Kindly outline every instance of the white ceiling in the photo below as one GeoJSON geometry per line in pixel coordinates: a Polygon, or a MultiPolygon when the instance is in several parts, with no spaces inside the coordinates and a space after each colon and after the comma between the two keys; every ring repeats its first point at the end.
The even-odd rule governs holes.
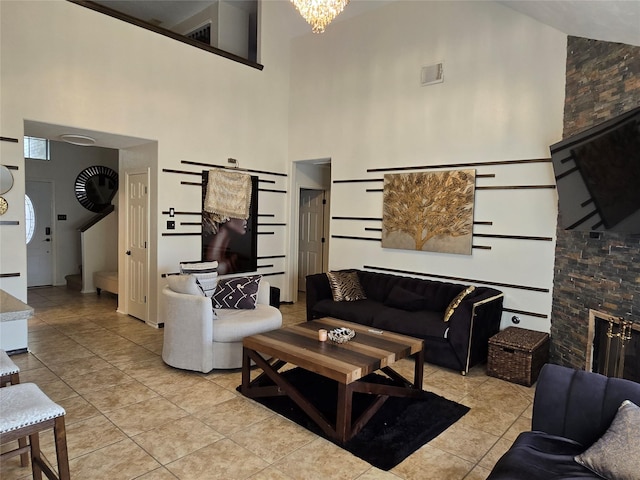
{"type": "Polygon", "coordinates": [[[535,0],[519,0],[517,1],[497,1],[502,4],[523,13],[568,35],[640,46],[640,0],[566,0],[551,1],[535,0]]]}

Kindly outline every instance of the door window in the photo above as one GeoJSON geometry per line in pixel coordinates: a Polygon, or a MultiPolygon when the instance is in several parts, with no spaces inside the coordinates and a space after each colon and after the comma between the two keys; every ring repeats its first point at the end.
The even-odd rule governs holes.
{"type": "Polygon", "coordinates": [[[31,200],[28,195],[25,195],[25,212],[26,234],[26,243],[29,244],[33,237],[35,229],[36,218],[35,217],[35,211],[31,200]]]}

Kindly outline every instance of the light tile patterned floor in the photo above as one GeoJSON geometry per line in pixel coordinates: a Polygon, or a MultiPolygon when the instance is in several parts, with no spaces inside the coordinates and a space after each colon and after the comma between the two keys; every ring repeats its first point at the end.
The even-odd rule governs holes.
{"type": "MultiPolygon", "coordinates": [[[[29,323],[29,352],[11,357],[21,367],[21,382],[36,382],[53,400],[65,407],[71,472],[74,480],[117,480],[121,479],[166,480],[244,479],[259,480],[389,480],[393,479],[484,480],[495,462],[508,448],[519,432],[529,429],[534,389],[520,386],[486,376],[485,366],[475,368],[466,376],[426,364],[424,385],[426,389],[471,407],[471,411],[458,422],[389,472],[381,471],[334,445],[238,394],[235,390],[241,379],[240,371],[214,371],[208,374],[182,371],[166,366],[160,358],[164,330],[153,328],[131,317],[115,313],[116,297],[110,294],[81,294],[62,287],[29,289],[27,302],[36,309],[29,323]]],[[[0,477],[4,480],[31,478],[30,468],[20,468],[18,457],[0,463],[0,477]]],[[[305,320],[304,296],[299,303],[281,306],[285,326],[305,320]]],[[[46,432],[41,438],[44,454],[54,460],[53,437],[46,432]]],[[[409,360],[401,362],[399,369],[411,378],[413,367],[409,360]]]]}

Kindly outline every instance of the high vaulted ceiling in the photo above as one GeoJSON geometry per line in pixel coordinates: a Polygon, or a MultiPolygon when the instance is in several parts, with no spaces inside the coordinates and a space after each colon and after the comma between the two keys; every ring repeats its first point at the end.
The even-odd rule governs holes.
{"type": "Polygon", "coordinates": [[[505,5],[569,35],[640,46],[640,1],[636,0],[564,0],[558,1],[521,0],[517,1],[498,1],[505,5]]]}

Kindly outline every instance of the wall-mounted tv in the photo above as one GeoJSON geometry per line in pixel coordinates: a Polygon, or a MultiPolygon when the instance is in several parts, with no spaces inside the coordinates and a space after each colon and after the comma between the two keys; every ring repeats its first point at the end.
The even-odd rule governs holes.
{"type": "Polygon", "coordinates": [[[635,109],[550,146],[551,155],[554,168],[558,193],[561,227],[568,230],[589,231],[612,231],[635,234],[640,234],[640,107],[635,109]]]}

